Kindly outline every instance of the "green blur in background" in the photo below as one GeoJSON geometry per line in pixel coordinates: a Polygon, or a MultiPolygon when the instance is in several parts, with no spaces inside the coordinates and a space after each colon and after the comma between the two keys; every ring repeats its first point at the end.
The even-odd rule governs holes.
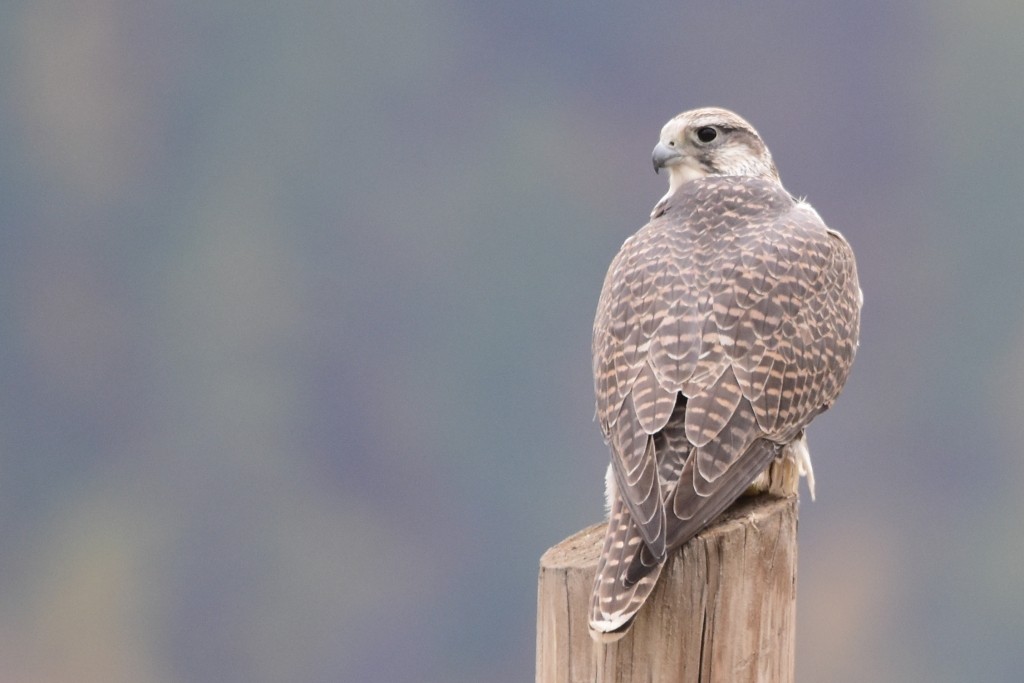
{"type": "Polygon", "coordinates": [[[861,352],[844,396],[809,432],[820,494],[801,506],[797,678],[807,681],[1017,681],[1024,666],[1024,457],[1024,271],[1024,5],[1016,0],[881,2],[548,3],[538,0],[245,3],[190,0],[7,0],[0,13],[0,681],[111,683],[519,682],[533,679],[536,562],[545,548],[601,516],[605,449],[593,418],[589,330],[605,269],[623,240],[641,226],[665,187],[648,157],[663,123],[682,109],[729,106],[754,124],[769,144],[788,190],[808,200],[856,249],[865,299],[861,352]]]}

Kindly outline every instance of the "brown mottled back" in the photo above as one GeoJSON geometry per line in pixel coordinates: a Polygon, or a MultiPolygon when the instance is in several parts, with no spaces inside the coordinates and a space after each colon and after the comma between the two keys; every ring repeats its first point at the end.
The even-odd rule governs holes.
{"type": "Polygon", "coordinates": [[[816,415],[831,405],[846,381],[858,342],[860,295],[853,253],[843,237],[826,226],[811,206],[793,199],[773,176],[713,175],[686,181],[662,200],[652,221],[626,241],[610,266],[598,304],[592,346],[598,422],[611,449],[614,477],[609,528],[595,583],[590,626],[598,634],[624,629],[651,592],[667,552],[683,544],[733,502],[816,415]]]}

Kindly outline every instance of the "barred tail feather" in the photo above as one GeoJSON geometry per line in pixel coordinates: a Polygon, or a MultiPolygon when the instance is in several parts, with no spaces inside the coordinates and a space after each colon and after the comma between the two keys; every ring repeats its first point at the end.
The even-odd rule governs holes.
{"type": "Polygon", "coordinates": [[[599,642],[614,642],[624,635],[636,614],[653,590],[661,571],[662,563],[653,563],[646,574],[630,584],[625,583],[626,571],[644,545],[643,538],[638,527],[633,521],[626,506],[616,491],[610,489],[611,506],[608,529],[597,569],[592,597],[589,621],[591,636],[599,642]]]}

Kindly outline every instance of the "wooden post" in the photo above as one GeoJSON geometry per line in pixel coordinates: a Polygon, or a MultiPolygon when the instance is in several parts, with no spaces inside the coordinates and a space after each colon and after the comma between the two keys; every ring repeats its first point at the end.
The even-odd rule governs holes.
{"type": "Polygon", "coordinates": [[[536,682],[550,683],[792,683],[794,676],[797,505],[794,469],[781,459],[773,466],[770,493],[742,499],[721,518],[680,549],[671,554],[656,587],[623,639],[608,644],[593,641],[588,630],[587,615],[597,558],[601,548],[605,523],[586,528],[548,550],[541,558],[538,597],[536,682]]]}

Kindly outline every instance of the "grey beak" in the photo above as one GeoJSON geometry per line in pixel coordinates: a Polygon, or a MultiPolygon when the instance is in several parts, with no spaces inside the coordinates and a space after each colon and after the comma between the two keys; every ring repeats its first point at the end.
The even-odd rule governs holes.
{"type": "Polygon", "coordinates": [[[673,148],[660,141],[655,147],[652,154],[653,165],[656,173],[662,168],[671,165],[676,160],[682,157],[682,154],[673,148]]]}

